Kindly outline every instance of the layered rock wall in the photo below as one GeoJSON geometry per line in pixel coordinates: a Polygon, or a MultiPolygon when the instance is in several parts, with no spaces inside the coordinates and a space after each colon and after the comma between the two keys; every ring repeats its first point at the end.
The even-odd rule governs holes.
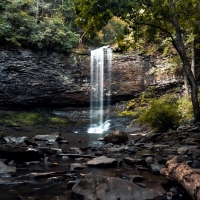
{"type": "MultiPolygon", "coordinates": [[[[40,50],[35,51],[28,49],[14,49],[8,50],[4,49],[0,49],[0,106],[59,106],[88,105],[90,100],[89,96],[90,92],[90,59],[89,55],[80,55],[73,53],[65,54],[57,52],[52,52],[44,50],[38,51],[40,50]]],[[[181,81],[180,77],[176,77],[172,74],[159,76],[151,73],[151,70],[156,67],[156,63],[149,58],[146,58],[132,53],[127,54],[114,54],[113,59],[111,83],[112,89],[111,98],[112,102],[115,102],[136,97],[150,85],[160,86],[164,88],[176,87],[181,81]]]]}

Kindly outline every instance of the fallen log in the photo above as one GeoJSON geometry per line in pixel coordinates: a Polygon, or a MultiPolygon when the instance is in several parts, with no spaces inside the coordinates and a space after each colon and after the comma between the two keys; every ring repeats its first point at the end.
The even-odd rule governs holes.
{"type": "Polygon", "coordinates": [[[167,162],[167,168],[162,168],[160,171],[160,173],[164,175],[169,179],[177,182],[183,186],[183,187],[193,200],[200,200],[200,174],[196,173],[196,171],[190,167],[188,165],[185,161],[185,160],[184,156],[175,156],[175,157],[167,162]]]}

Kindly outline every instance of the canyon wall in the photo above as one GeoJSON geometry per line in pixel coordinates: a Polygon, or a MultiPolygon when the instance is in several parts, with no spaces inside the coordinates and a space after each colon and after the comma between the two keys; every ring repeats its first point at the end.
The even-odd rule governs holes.
{"type": "MultiPolygon", "coordinates": [[[[43,50],[17,49],[0,49],[0,106],[68,106],[85,106],[89,105],[90,97],[90,58],[89,54],[83,55],[72,53],[67,54],[43,50]]],[[[149,86],[154,86],[164,92],[169,89],[173,89],[177,87],[181,88],[183,81],[182,76],[176,76],[170,72],[166,72],[158,74],[155,73],[156,69],[165,67],[162,60],[159,60],[155,58],[146,57],[132,53],[118,54],[113,54],[113,58],[111,84],[112,88],[111,99],[112,102],[117,102],[130,99],[138,96],[149,86]]]]}

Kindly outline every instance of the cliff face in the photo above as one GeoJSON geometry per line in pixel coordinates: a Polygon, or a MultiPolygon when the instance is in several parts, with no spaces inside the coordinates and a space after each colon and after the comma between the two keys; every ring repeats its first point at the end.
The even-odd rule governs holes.
{"type": "MultiPolygon", "coordinates": [[[[0,49],[0,106],[60,106],[87,105],[89,104],[90,86],[90,59],[89,55],[65,54],[54,52],[44,51],[35,51],[28,49],[14,49],[10,50],[0,49]]],[[[151,71],[156,65],[156,61],[132,53],[130,54],[113,54],[112,76],[111,81],[112,91],[111,98],[112,102],[115,102],[136,97],[149,85],[159,85],[161,88],[177,86],[177,83],[181,83],[180,79],[171,74],[157,75],[151,73],[151,71]]]]}

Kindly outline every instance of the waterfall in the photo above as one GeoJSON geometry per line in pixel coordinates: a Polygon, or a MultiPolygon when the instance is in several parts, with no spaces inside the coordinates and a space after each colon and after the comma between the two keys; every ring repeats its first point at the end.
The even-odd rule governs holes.
{"type": "Polygon", "coordinates": [[[109,129],[110,124],[109,120],[110,106],[111,84],[111,77],[112,55],[112,50],[108,47],[110,46],[105,46],[92,51],[91,52],[91,61],[90,65],[91,69],[90,92],[90,128],[88,129],[88,133],[102,133],[107,130],[109,129]]]}

